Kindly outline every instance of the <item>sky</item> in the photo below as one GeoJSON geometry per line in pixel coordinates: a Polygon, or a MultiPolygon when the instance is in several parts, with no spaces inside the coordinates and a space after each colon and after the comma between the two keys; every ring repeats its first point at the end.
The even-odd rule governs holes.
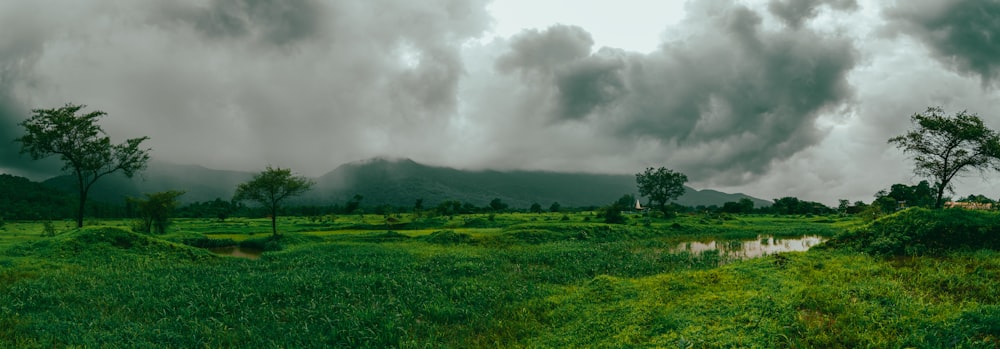
{"type": "MultiPolygon", "coordinates": [[[[409,158],[425,164],[469,169],[530,170],[630,174],[661,165],[687,174],[692,187],[744,193],[766,199],[791,196],[835,206],[838,199],[870,202],[876,192],[895,183],[916,184],[911,158],[886,141],[913,128],[909,116],[939,105],[950,115],[963,110],[978,114],[989,127],[1000,130],[1000,0],[700,0],[696,1],[438,0],[304,0],[54,1],[8,0],[0,3],[0,140],[12,140],[0,149],[0,171],[40,180],[58,173],[61,164],[54,158],[36,162],[18,152],[19,123],[38,108],[56,108],[72,102],[109,113],[99,122],[114,143],[146,135],[153,160],[228,170],[258,171],[271,164],[309,176],[319,176],[344,163],[376,157],[409,158]]],[[[981,194],[1000,199],[1000,173],[974,173],[955,181],[956,196],[981,194]]]]}

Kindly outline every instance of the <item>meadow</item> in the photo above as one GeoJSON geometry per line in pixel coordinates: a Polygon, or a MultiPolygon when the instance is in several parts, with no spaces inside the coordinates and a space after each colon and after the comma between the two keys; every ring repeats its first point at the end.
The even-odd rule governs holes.
{"type": "Polygon", "coordinates": [[[69,347],[456,347],[548,348],[553,347],[653,347],[676,348],[727,347],[939,347],[996,348],[1000,343],[1000,255],[995,249],[961,248],[911,250],[911,254],[891,255],[865,250],[867,234],[886,224],[839,216],[683,215],[668,220],[631,216],[627,225],[606,225],[591,212],[569,213],[470,215],[435,217],[357,215],[279,218],[280,239],[271,239],[268,219],[178,219],[166,235],[135,234],[128,220],[96,221],[84,229],[70,229],[71,222],[54,222],[55,237],[43,237],[43,222],[7,222],[0,230],[0,347],[34,348],[69,347]],[[790,252],[743,260],[725,253],[675,250],[684,241],[718,241],[726,246],[773,236],[774,241],[806,235],[840,239],[807,252],[790,252]],[[223,257],[191,245],[219,243],[258,247],[267,251],[258,259],[223,257]]]}

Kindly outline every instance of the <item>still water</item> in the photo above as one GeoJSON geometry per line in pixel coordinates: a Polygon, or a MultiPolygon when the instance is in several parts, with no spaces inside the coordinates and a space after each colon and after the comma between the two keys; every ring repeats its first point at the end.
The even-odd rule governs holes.
{"type": "Polygon", "coordinates": [[[219,255],[228,256],[251,259],[258,259],[263,252],[258,249],[247,248],[236,246],[229,246],[227,247],[210,248],[209,251],[219,255]]]}
{"type": "Polygon", "coordinates": [[[804,251],[824,241],[823,237],[815,236],[803,236],[799,238],[776,238],[769,236],[761,236],[754,240],[698,241],[682,242],[670,251],[675,252],[681,252],[686,251],[696,255],[708,250],[718,250],[719,254],[737,259],[746,259],[759,257],[783,252],[804,251]]]}

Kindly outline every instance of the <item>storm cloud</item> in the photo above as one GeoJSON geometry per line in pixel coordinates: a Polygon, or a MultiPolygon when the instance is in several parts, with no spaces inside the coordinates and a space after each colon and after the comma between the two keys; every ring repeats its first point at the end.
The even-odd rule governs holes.
{"type": "Polygon", "coordinates": [[[886,9],[890,29],[902,32],[912,36],[926,44],[936,59],[950,68],[964,74],[975,75],[981,78],[983,84],[996,84],[1000,78],[1000,1],[962,0],[921,0],[899,3],[894,7],[886,9]]]}
{"type": "MultiPolygon", "coordinates": [[[[54,1],[12,0],[0,2],[0,138],[0,171],[43,179],[58,172],[58,160],[36,161],[18,154],[19,122],[30,116],[30,110],[76,103],[109,113],[100,123],[114,142],[148,135],[153,160],[251,172],[269,165],[285,167],[316,177],[346,162],[378,156],[405,157],[428,164],[471,169],[517,169],[632,174],[647,166],[664,166],[686,173],[694,186],[739,191],[765,198],[793,196],[836,204],[836,199],[867,200],[880,188],[915,181],[907,157],[885,141],[906,131],[910,115],[933,105],[979,113],[990,126],[1000,130],[1000,120],[989,112],[1000,100],[997,34],[1000,10],[997,1],[925,0],[889,4],[875,0],[697,0],[682,6],[655,1],[577,10],[562,4],[504,1],[508,11],[495,11],[488,0],[302,0],[54,1]],[[649,32],[622,32],[622,28],[660,28],[649,32]],[[664,22],[628,26],[642,18],[664,22]],[[498,35],[500,22],[513,29],[498,35]]],[[[990,185],[966,187],[958,187],[992,195],[990,185]]]]}
{"type": "Polygon", "coordinates": [[[820,8],[825,5],[831,8],[839,10],[854,10],[858,9],[858,3],[854,0],[773,0],[768,3],[768,10],[776,16],[780,18],[788,25],[794,28],[798,28],[806,21],[813,18],[817,15],[820,8]]]}
{"type": "Polygon", "coordinates": [[[258,0],[209,0],[206,7],[196,7],[176,2],[167,2],[162,4],[162,20],[172,23],[189,25],[206,37],[223,41],[238,39],[250,40],[262,44],[281,46],[289,45],[312,37],[318,33],[321,28],[324,8],[318,1],[307,0],[274,1],[258,0]]]}
{"type": "MultiPolygon", "coordinates": [[[[155,159],[183,163],[213,164],[230,169],[253,169],[266,165],[293,166],[316,176],[342,163],[376,155],[422,157],[444,139],[425,136],[447,128],[457,109],[456,92],[465,70],[459,54],[464,43],[479,36],[490,24],[484,1],[444,0],[416,3],[408,1],[286,1],[217,0],[168,2],[140,1],[123,3],[68,2],[64,11],[42,11],[31,20],[5,21],[10,36],[4,35],[2,97],[16,100],[4,104],[4,137],[10,140],[17,131],[16,122],[27,117],[27,107],[48,109],[71,101],[109,112],[103,123],[112,139],[147,135],[155,159]],[[407,146],[418,142],[428,148],[407,146]]],[[[44,7],[28,0],[3,4],[12,10],[0,12],[14,17],[29,7],[44,7]]]]}
{"type": "Polygon", "coordinates": [[[682,25],[692,30],[685,39],[664,44],[659,51],[647,55],[606,48],[591,53],[591,38],[582,28],[557,26],[544,31],[525,32],[513,38],[508,52],[498,59],[497,67],[502,73],[520,72],[520,81],[536,92],[532,96],[545,96],[537,110],[549,111],[549,117],[558,120],[588,120],[614,136],[653,141],[665,150],[663,161],[697,178],[709,178],[721,184],[739,183],[767,172],[771,163],[788,157],[822,139],[823,133],[815,127],[815,120],[823,112],[838,107],[853,95],[846,78],[858,59],[850,39],[820,34],[800,26],[771,30],[763,28],[761,14],[730,1],[698,2],[692,10],[698,12],[682,25]]]}

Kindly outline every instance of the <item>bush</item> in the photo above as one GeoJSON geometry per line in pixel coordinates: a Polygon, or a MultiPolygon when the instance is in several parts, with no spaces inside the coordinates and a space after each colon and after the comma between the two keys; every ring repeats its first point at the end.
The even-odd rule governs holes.
{"type": "Polygon", "coordinates": [[[469,234],[463,233],[459,233],[449,230],[443,231],[436,231],[428,235],[420,237],[419,239],[430,243],[446,245],[466,243],[472,242],[472,238],[469,234]]]}
{"type": "Polygon", "coordinates": [[[221,247],[236,246],[237,242],[233,240],[228,238],[220,239],[214,239],[203,236],[199,237],[187,237],[180,240],[182,244],[194,247],[203,248],[216,248],[221,247]]]}
{"type": "Polygon", "coordinates": [[[1000,216],[996,213],[958,209],[938,210],[931,210],[920,208],[911,208],[876,220],[859,228],[840,233],[824,245],[829,248],[845,248],[876,255],[910,255],[941,254],[951,250],[1000,249],[1000,216]]]}
{"type": "Polygon", "coordinates": [[[57,233],[55,228],[51,221],[45,221],[43,224],[43,231],[42,235],[48,237],[54,237],[57,233]]]}

